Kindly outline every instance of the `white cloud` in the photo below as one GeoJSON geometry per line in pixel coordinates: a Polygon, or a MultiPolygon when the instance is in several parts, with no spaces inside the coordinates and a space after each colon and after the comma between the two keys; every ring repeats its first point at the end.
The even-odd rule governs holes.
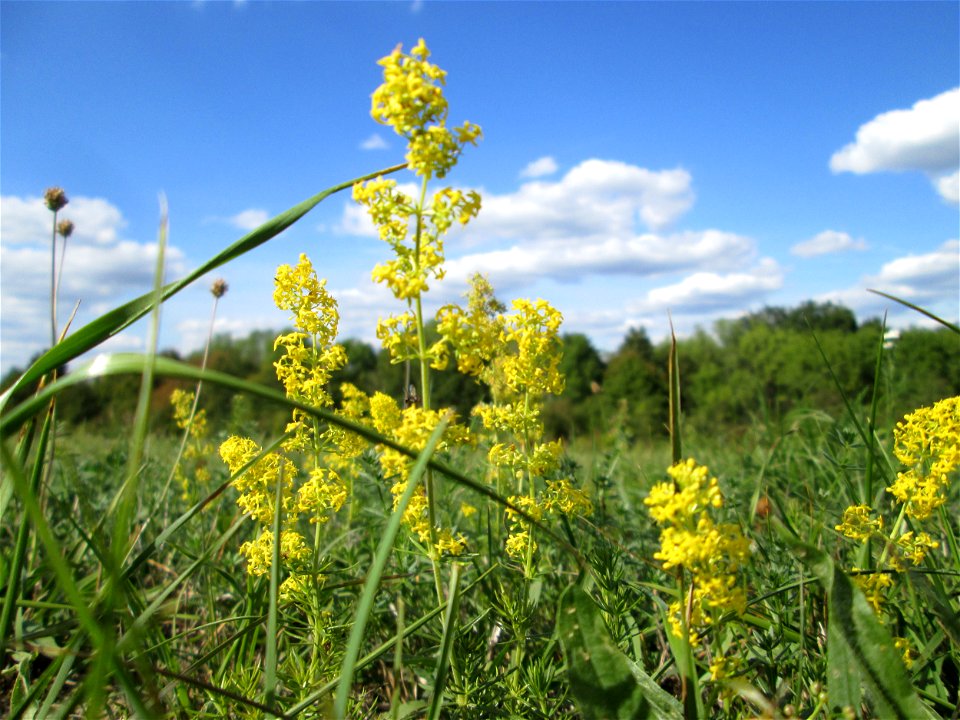
{"type": "Polygon", "coordinates": [[[866,250],[868,246],[862,238],[855,239],[847,233],[833,230],[826,230],[809,239],[796,244],[791,249],[791,253],[801,257],[807,258],[825,254],[854,250],[866,250]]]}
{"type": "MultiPolygon", "coordinates": [[[[453,295],[465,288],[468,278],[477,271],[487,275],[498,290],[509,290],[547,278],[568,282],[599,275],[643,276],[708,269],[716,273],[741,268],[755,258],[755,243],[749,238],[715,229],[699,231],[643,232],[637,228],[645,224],[660,228],[686,211],[693,203],[690,174],[681,169],[654,171],[620,162],[597,160],[583,161],[556,181],[534,181],[521,184],[515,192],[501,195],[484,192],[481,214],[463,231],[453,232],[447,242],[446,280],[442,292],[453,295]]],[[[344,207],[338,231],[368,237],[378,236],[365,211],[353,203],[344,207]]],[[[412,184],[399,187],[410,196],[417,191],[412,184]]]]}
{"type": "MultiPolygon", "coordinates": [[[[215,320],[213,334],[218,335],[226,334],[235,339],[247,337],[251,332],[261,329],[270,329],[275,330],[283,326],[283,318],[278,318],[276,312],[269,316],[255,317],[248,315],[233,317],[226,315],[218,315],[215,320]]],[[[185,353],[198,349],[202,349],[205,345],[210,331],[209,317],[193,316],[178,321],[175,326],[179,339],[179,347],[183,349],[185,353]]]]}
{"type": "Polygon", "coordinates": [[[343,213],[339,222],[333,229],[338,233],[362,237],[378,237],[378,232],[369,216],[365,207],[355,203],[346,203],[343,209],[343,213]]]}
{"type": "Polygon", "coordinates": [[[921,171],[928,175],[938,193],[949,203],[958,204],[958,192],[957,168],[960,163],[960,88],[955,88],[930,99],[920,100],[909,109],[899,109],[883,113],[858,128],[855,141],[845,146],[830,158],[830,167],[835,172],[850,172],[861,174],[883,171],[921,171]]]}
{"type": "Polygon", "coordinates": [[[856,141],[847,145],[831,157],[830,166],[834,172],[848,171],[860,174],[888,170],[917,170],[936,172],[954,168],[960,161],[960,88],[955,88],[930,99],[917,101],[911,109],[885,112],[860,127],[856,135],[856,141]]]}
{"type": "Polygon", "coordinates": [[[360,144],[360,148],[364,150],[376,150],[387,149],[389,146],[385,139],[378,133],[375,133],[371,135],[360,144]]]}
{"type": "Polygon", "coordinates": [[[446,262],[447,276],[453,283],[463,285],[472,274],[479,272],[488,276],[495,287],[505,289],[531,283],[545,277],[570,281],[593,274],[646,276],[693,269],[702,266],[721,268],[739,266],[754,254],[754,243],[745,237],[717,230],[691,231],[661,236],[652,234],[636,236],[597,238],[587,237],[560,242],[531,242],[501,250],[466,255],[446,262]]]}
{"type": "Polygon", "coordinates": [[[960,204],[960,171],[956,171],[951,174],[945,175],[936,179],[934,183],[938,192],[945,201],[954,205],[960,204]]]}
{"type": "MultiPolygon", "coordinates": [[[[621,162],[591,159],[582,162],[557,181],[534,181],[523,183],[516,192],[499,195],[481,190],[482,208],[478,217],[462,232],[451,234],[450,242],[468,246],[512,239],[537,243],[551,239],[580,243],[586,238],[628,238],[634,236],[638,222],[654,230],[666,228],[690,208],[694,200],[689,173],[681,169],[654,171],[621,162]]],[[[338,227],[339,232],[364,236],[375,236],[375,229],[355,203],[347,203],[338,227]]],[[[403,183],[396,188],[411,197],[417,197],[419,189],[414,183],[403,183]]]]}
{"type": "MultiPolygon", "coordinates": [[[[75,330],[110,307],[149,290],[152,286],[158,248],[157,243],[141,243],[121,238],[119,233],[126,224],[121,211],[106,200],[77,197],[59,214],[74,221],[76,227],[63,256],[58,251],[58,262],[64,262],[59,300],[58,327],[62,328],[76,302],[81,300],[80,311],[71,329],[75,330]]],[[[38,237],[35,230],[51,223],[51,215],[40,198],[0,197],[3,212],[0,221],[0,331],[2,335],[2,365],[4,371],[17,364],[21,365],[31,356],[49,345],[50,242],[48,226],[38,237]]],[[[168,279],[182,275],[186,270],[185,255],[178,247],[167,245],[165,256],[168,279]]]]}
{"type": "Polygon", "coordinates": [[[226,219],[228,223],[241,230],[252,231],[266,222],[271,217],[267,210],[256,208],[251,208],[242,211],[226,219]]]}
{"type": "Polygon", "coordinates": [[[586,235],[623,235],[633,233],[638,220],[650,229],[659,230],[671,225],[692,206],[694,198],[689,173],[682,169],[655,171],[617,161],[587,159],[571,169],[559,181],[533,181],[522,184],[516,192],[506,195],[484,194],[482,211],[476,222],[471,224],[473,234],[520,238],[579,237],[586,235]]]}
{"type": "Polygon", "coordinates": [[[909,255],[884,264],[879,273],[873,279],[876,289],[891,292],[886,288],[896,288],[907,290],[911,297],[933,297],[943,292],[954,291],[954,300],[959,299],[960,295],[957,291],[960,286],[960,240],[949,240],[933,252],[920,255],[909,255]]]}
{"type": "Polygon", "coordinates": [[[765,258],[755,267],[745,272],[734,272],[726,274],[711,272],[696,272],[686,277],[678,283],[653,289],[647,294],[647,304],[658,309],[668,309],[677,313],[690,313],[713,309],[731,309],[740,307],[781,288],[783,284],[783,275],[777,263],[773,259],[765,258]]]}
{"type": "Polygon", "coordinates": [[[558,169],[558,165],[552,156],[545,156],[529,163],[520,173],[520,177],[525,178],[536,178],[554,174],[558,169]]]}

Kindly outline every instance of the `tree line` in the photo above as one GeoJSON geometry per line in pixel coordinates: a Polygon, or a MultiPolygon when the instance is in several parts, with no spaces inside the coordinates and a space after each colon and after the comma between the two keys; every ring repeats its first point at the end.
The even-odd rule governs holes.
{"type": "MultiPolygon", "coordinates": [[[[709,331],[702,329],[676,341],[680,372],[682,411],[687,427],[707,432],[737,432],[757,422],[784,423],[795,410],[814,409],[838,418],[848,402],[859,408],[870,404],[873,386],[878,386],[880,417],[887,425],[913,409],[960,393],[960,337],[945,328],[904,330],[894,340],[878,319],[859,323],[850,309],[829,303],[808,302],[792,309],[769,307],[734,320],[718,320],[709,331]]],[[[543,418],[550,435],[574,438],[616,430],[640,441],[665,436],[668,413],[668,363],[670,339],[654,344],[643,327],[630,330],[614,353],[599,352],[584,333],[564,334],[562,368],[566,378],[565,391],[546,405],[543,418]]],[[[112,428],[129,421],[140,377],[112,377],[81,384],[58,400],[58,417],[69,423],[112,428]]],[[[212,338],[207,367],[281,390],[272,366],[278,356],[273,347],[276,332],[258,330],[239,340],[223,334],[212,338]]],[[[334,399],[347,381],[370,394],[378,390],[403,399],[409,378],[418,378],[418,371],[390,363],[389,355],[359,340],[343,340],[350,361],[332,380],[334,399]]],[[[201,403],[214,427],[236,432],[270,433],[282,428],[288,413],[208,384],[201,391],[201,403]]],[[[485,389],[473,379],[459,374],[452,368],[436,373],[431,391],[437,406],[455,407],[462,416],[484,398],[485,389]]],[[[178,382],[158,377],[153,388],[154,424],[172,427],[168,397],[178,382]]],[[[181,357],[172,350],[161,354],[200,365],[202,352],[181,357]]],[[[5,389],[20,372],[14,369],[0,383],[5,389]]]]}

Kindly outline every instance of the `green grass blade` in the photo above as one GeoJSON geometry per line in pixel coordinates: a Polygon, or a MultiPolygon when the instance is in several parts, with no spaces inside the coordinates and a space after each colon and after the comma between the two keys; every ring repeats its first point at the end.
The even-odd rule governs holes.
{"type": "MultiPolygon", "coordinates": [[[[808,323],[808,327],[821,357],[842,400],[847,413],[857,432],[871,456],[875,457],[878,450],[860,421],[849,398],[843,389],[842,384],[834,371],[833,367],[816,333],[808,323]]],[[[861,502],[872,503],[873,498],[864,498],[861,502]]]]}
{"type": "Polygon", "coordinates": [[[637,665],[629,660],[617,646],[606,627],[600,610],[586,591],[573,584],[564,593],[560,601],[557,622],[572,693],[579,709],[587,720],[630,720],[642,718],[661,718],[667,720],[680,720],[684,717],[680,703],[662,688],[637,665]]]}
{"type": "Polygon", "coordinates": [[[448,597],[442,635],[440,651],[434,676],[434,687],[428,716],[430,720],[439,720],[441,710],[443,706],[443,693],[450,667],[451,652],[456,633],[460,594],[459,580],[460,576],[460,567],[459,563],[453,563],[447,596],[448,597]]]}
{"type": "Polygon", "coordinates": [[[837,567],[829,556],[821,550],[801,542],[780,526],[780,535],[791,547],[795,556],[816,575],[827,594],[828,618],[827,646],[828,690],[831,705],[838,713],[844,706],[859,707],[863,689],[877,717],[915,720],[937,717],[920,699],[913,686],[888,629],[880,623],[862,592],[845,573],[837,567]]]}
{"type": "MultiPolygon", "coordinates": [[[[43,375],[83,354],[118,333],[148,313],[154,302],[154,295],[152,291],[106,313],[64,339],[46,352],[31,365],[15,383],[0,396],[0,412],[4,409],[10,397],[24,387],[39,380],[43,375]]],[[[211,271],[269,241],[299,220],[317,205],[331,195],[351,187],[356,183],[405,169],[407,164],[393,166],[331,187],[307,199],[269,220],[199,266],[185,277],[164,287],[161,294],[162,300],[168,299],[193,282],[211,271]]]]}
{"type": "Polygon", "coordinates": [[[90,636],[95,646],[99,645],[102,640],[102,634],[99,625],[89,609],[87,602],[74,581],[73,575],[65,557],[43,514],[36,495],[14,461],[6,443],[0,443],[0,457],[4,473],[11,477],[16,494],[20,496],[24,506],[26,517],[23,522],[31,522],[39,539],[48,555],[47,559],[53,570],[60,588],[70,603],[80,623],[90,636]]]}
{"type": "Polygon", "coordinates": [[[281,554],[280,556],[281,540],[282,496],[284,479],[283,472],[283,465],[276,484],[273,527],[273,543],[269,582],[264,677],[264,706],[275,707],[277,680],[277,645],[278,641],[277,624],[277,613],[281,554]]]}
{"type": "Polygon", "coordinates": [[[346,649],[334,706],[334,717],[340,720],[346,717],[346,709],[356,664],[365,629],[386,563],[393,549],[393,545],[400,528],[404,512],[417,489],[421,478],[450,420],[448,415],[442,419],[431,435],[410,473],[405,491],[399,499],[381,538],[361,595],[346,649]]]}
{"type": "MultiPolygon", "coordinates": [[[[7,647],[14,609],[20,597],[22,572],[24,567],[31,524],[22,520],[18,527],[13,555],[8,559],[7,587],[0,616],[0,652],[7,647]]],[[[47,413],[41,432],[29,485],[31,494],[37,497],[46,455],[46,449],[52,423],[52,413],[47,413]]],[[[5,482],[9,484],[12,494],[13,479],[5,472],[5,482]]]]}
{"type": "Polygon", "coordinates": [[[132,623],[129,629],[120,639],[118,643],[118,648],[123,651],[129,651],[134,638],[145,629],[150,620],[164,605],[172,593],[194,574],[212,556],[222,548],[238,531],[244,527],[247,521],[246,517],[241,517],[214,543],[205,549],[203,553],[161,590],[154,595],[150,604],[139,613],[132,623]]]}
{"type": "Polygon", "coordinates": [[[868,288],[868,291],[887,298],[902,305],[918,312],[937,322],[955,333],[960,334],[960,327],[949,322],[924,309],[905,300],[878,290],[868,288]]]}

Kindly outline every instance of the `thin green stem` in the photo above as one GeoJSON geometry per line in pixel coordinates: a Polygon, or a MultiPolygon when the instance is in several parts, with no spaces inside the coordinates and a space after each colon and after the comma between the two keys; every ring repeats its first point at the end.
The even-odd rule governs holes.
{"type": "Polygon", "coordinates": [[[57,232],[57,211],[53,210],[53,221],[51,245],[51,301],[50,305],[51,313],[51,347],[57,343],[57,297],[56,262],[57,232]]]}

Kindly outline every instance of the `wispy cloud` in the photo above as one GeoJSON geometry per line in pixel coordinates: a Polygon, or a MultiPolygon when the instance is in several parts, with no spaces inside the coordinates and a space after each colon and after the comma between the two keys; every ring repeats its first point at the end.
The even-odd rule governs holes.
{"type": "Polygon", "coordinates": [[[791,253],[797,256],[807,258],[827,254],[853,250],[863,251],[869,247],[863,238],[855,239],[847,233],[833,230],[826,230],[813,237],[792,246],[791,253]]]}
{"type": "Polygon", "coordinates": [[[230,217],[226,218],[227,222],[237,228],[243,230],[250,231],[255,229],[270,219],[270,215],[267,210],[258,208],[249,208],[238,213],[230,217]]]}
{"type": "Polygon", "coordinates": [[[520,178],[537,178],[552,175],[558,170],[558,166],[554,158],[550,156],[544,156],[531,162],[522,169],[520,173],[520,178]]]}
{"type": "Polygon", "coordinates": [[[932,98],[918,101],[909,109],[898,109],[883,113],[861,126],[857,131],[855,141],[846,145],[830,158],[830,167],[835,172],[850,172],[861,174],[885,171],[922,171],[930,176],[935,188],[945,200],[956,203],[957,168],[960,163],[960,88],[954,88],[932,98]]]}
{"type": "Polygon", "coordinates": [[[360,148],[367,151],[387,149],[389,146],[385,139],[378,133],[374,133],[360,143],[360,148]]]}

